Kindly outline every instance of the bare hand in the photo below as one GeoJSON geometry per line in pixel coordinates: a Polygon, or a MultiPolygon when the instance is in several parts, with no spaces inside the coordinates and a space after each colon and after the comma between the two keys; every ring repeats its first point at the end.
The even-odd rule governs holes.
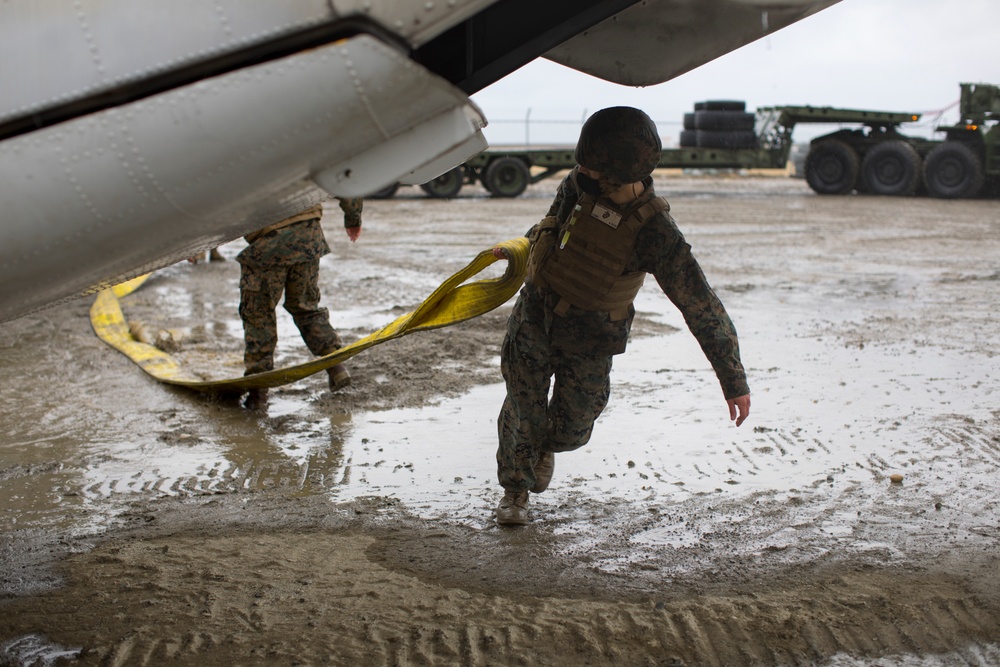
{"type": "Polygon", "coordinates": [[[359,226],[345,228],[347,234],[351,241],[355,242],[361,234],[362,228],[359,224],[359,226]]]}
{"type": "Polygon", "coordinates": [[[509,260],[508,254],[506,249],[498,246],[492,248],[492,253],[495,258],[509,260]]]}
{"type": "Polygon", "coordinates": [[[735,425],[738,427],[743,423],[749,414],[751,401],[749,394],[734,398],[726,400],[729,408],[730,420],[735,420],[735,425]]]}

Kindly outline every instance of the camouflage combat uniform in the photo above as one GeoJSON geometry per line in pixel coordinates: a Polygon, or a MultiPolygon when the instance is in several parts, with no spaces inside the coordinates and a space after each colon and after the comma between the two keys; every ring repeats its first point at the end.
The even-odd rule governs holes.
{"type": "MultiPolygon", "coordinates": [[[[581,448],[590,439],[595,421],[606,406],[610,395],[610,375],[613,355],[624,353],[635,310],[631,305],[625,318],[614,322],[609,313],[583,310],[572,306],[562,316],[554,312],[561,297],[549,289],[527,282],[521,291],[511,313],[501,351],[501,369],[508,392],[498,419],[499,445],[497,453],[499,483],[510,492],[531,489],[535,483],[534,466],[541,452],[564,452],[581,448]],[[551,400],[547,397],[553,374],[555,382],[551,400]]],[[[750,393],[740,357],[736,331],[725,309],[708,282],[668,210],[654,216],[641,228],[624,270],[651,273],[667,297],[677,306],[715,371],[727,400],[750,393]]],[[[581,195],[570,175],[561,183],[548,215],[557,217],[561,233],[581,195]]],[[[625,208],[614,207],[625,215],[655,197],[651,176],[642,180],[646,192],[625,208]]]]}
{"type": "MultiPolygon", "coordinates": [[[[273,370],[273,354],[278,340],[275,310],[284,291],[284,307],[290,314],[310,352],[320,357],[342,347],[340,337],[330,324],[328,309],[319,306],[320,294],[318,279],[320,258],[330,252],[320,222],[323,207],[317,206],[291,218],[247,236],[248,246],[237,256],[241,269],[239,313],[243,322],[245,342],[245,375],[273,370]]],[[[344,225],[348,228],[361,226],[362,199],[340,199],[339,204],[344,213],[344,225]]]]}

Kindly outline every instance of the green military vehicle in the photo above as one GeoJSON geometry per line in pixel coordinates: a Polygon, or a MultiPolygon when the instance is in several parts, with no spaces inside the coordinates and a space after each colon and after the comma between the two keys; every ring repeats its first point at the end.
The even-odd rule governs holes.
{"type": "Polygon", "coordinates": [[[943,141],[910,137],[899,132],[899,124],[919,119],[919,114],[896,114],[881,112],[793,107],[783,107],[779,124],[790,127],[799,122],[816,122],[815,118],[822,116],[832,122],[862,124],[862,129],[844,129],[812,140],[805,165],[805,176],[811,188],[819,194],[844,194],[855,191],[879,195],[911,195],[923,190],[932,197],[949,198],[966,198],[979,196],[987,183],[994,191],[1000,172],[1000,87],[982,84],[961,84],[960,121],[956,125],[937,128],[946,135],[943,141]]]}
{"type": "MultiPolygon", "coordinates": [[[[942,198],[971,198],[987,191],[996,192],[1000,177],[1000,87],[986,84],[961,84],[960,123],[937,129],[946,136],[943,140],[909,137],[898,131],[901,125],[919,120],[922,114],[803,106],[762,107],[748,114],[742,101],[717,100],[697,103],[693,113],[685,114],[679,148],[664,149],[659,168],[706,169],[781,169],[787,165],[791,152],[794,126],[807,123],[839,124],[848,127],[812,140],[805,162],[805,179],[815,192],[826,195],[857,193],[904,196],[923,193],[942,198]]],[[[492,148],[420,187],[431,197],[448,198],[456,196],[465,184],[479,182],[495,197],[517,197],[530,185],[576,165],[572,146],[549,148],[492,148]]],[[[399,187],[395,184],[371,196],[378,198],[391,197],[399,187]]]]}

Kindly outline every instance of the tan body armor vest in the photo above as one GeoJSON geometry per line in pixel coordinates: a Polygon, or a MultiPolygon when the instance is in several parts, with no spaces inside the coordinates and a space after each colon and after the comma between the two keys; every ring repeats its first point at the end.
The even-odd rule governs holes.
{"type": "Polygon", "coordinates": [[[548,287],[561,296],[555,312],[563,315],[571,305],[584,310],[608,312],[613,321],[626,319],[629,308],[645,279],[645,271],[624,272],[640,230],[650,218],[670,208],[663,197],[655,197],[625,217],[608,205],[597,203],[594,197],[585,194],[561,231],[552,229],[554,221],[543,220],[540,229],[549,221],[549,233],[541,232],[532,253],[540,253],[528,278],[534,283],[548,287]]]}

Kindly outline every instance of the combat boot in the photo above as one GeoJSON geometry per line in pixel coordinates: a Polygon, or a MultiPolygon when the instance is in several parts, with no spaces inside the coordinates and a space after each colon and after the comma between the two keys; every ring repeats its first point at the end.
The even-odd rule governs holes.
{"type": "Polygon", "coordinates": [[[245,404],[246,408],[252,410],[259,410],[266,407],[268,399],[268,388],[251,388],[248,392],[245,404]]]}
{"type": "Polygon", "coordinates": [[[554,470],[554,452],[542,452],[539,456],[538,460],[534,466],[533,470],[535,478],[535,482],[530,490],[534,493],[540,493],[546,490],[551,480],[554,470]]]}
{"type": "Polygon", "coordinates": [[[518,491],[507,490],[496,510],[497,523],[500,525],[525,525],[529,522],[527,509],[529,493],[526,490],[518,491]]]}
{"type": "Polygon", "coordinates": [[[329,385],[331,391],[336,391],[345,387],[351,383],[351,376],[342,362],[326,370],[329,376],[329,385]]]}

